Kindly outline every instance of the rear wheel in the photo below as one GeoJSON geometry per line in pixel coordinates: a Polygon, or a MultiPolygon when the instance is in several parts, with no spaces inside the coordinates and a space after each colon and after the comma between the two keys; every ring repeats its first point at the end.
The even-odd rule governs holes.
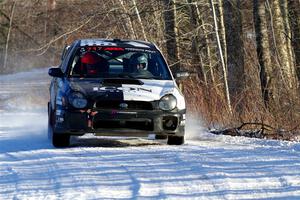
{"type": "Polygon", "coordinates": [[[68,147],[70,144],[70,135],[65,134],[61,134],[53,133],[52,139],[52,143],[54,147],[68,147]]]}
{"type": "Polygon", "coordinates": [[[182,145],[184,142],[184,136],[168,136],[167,144],[170,145],[182,145]]]}
{"type": "Polygon", "coordinates": [[[51,140],[54,147],[66,147],[70,145],[70,135],[64,134],[59,134],[55,132],[54,133],[54,128],[56,121],[55,110],[52,109],[49,103],[48,104],[48,138],[51,140]]]}

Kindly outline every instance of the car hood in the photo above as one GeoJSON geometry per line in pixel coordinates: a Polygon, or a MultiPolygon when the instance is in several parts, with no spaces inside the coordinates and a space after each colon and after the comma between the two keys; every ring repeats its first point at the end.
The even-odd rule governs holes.
{"type": "Polygon", "coordinates": [[[178,89],[172,80],[149,80],[141,79],[139,84],[129,83],[124,80],[124,84],[119,82],[114,84],[106,84],[101,81],[97,80],[70,80],[69,82],[70,88],[74,91],[78,91],[84,93],[87,97],[94,98],[99,98],[107,100],[112,100],[147,101],[154,101],[159,99],[166,94],[174,94],[174,91],[178,89]]]}

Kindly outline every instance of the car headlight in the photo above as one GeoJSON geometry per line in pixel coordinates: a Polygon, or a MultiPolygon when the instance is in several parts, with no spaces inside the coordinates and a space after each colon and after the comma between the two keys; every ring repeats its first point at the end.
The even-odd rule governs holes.
{"type": "Polygon", "coordinates": [[[87,100],[84,96],[84,95],[79,92],[74,92],[70,94],[68,99],[70,104],[74,107],[77,108],[83,108],[87,106],[87,100]]]}
{"type": "Polygon", "coordinates": [[[160,99],[159,104],[159,108],[162,110],[167,111],[172,110],[176,107],[177,103],[177,100],[173,95],[169,94],[164,96],[160,99]]]}

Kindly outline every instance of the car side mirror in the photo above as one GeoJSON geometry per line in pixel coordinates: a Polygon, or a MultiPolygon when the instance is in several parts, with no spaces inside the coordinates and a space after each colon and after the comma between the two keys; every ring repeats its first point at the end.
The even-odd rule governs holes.
{"type": "Polygon", "coordinates": [[[50,68],[48,72],[49,75],[53,77],[63,77],[64,75],[60,68],[50,68]]]}
{"type": "Polygon", "coordinates": [[[182,72],[177,72],[175,75],[175,79],[177,80],[181,80],[185,79],[190,76],[190,73],[186,71],[180,71],[182,72]]]}

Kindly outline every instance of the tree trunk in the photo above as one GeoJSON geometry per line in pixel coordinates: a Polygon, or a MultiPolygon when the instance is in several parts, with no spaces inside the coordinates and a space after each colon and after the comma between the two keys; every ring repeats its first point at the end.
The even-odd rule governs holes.
{"type": "Polygon", "coordinates": [[[298,79],[299,83],[300,81],[300,0],[290,0],[292,1],[288,1],[289,10],[290,14],[290,18],[292,31],[292,45],[295,55],[296,68],[296,72],[298,79]]]}
{"type": "MultiPolygon", "coordinates": [[[[200,16],[200,11],[198,6],[196,3],[195,7],[196,6],[197,15],[199,16],[200,26],[202,27],[204,35],[205,42],[206,48],[206,56],[208,59],[208,67],[211,79],[211,83],[212,82],[214,86],[215,84],[215,77],[213,69],[212,60],[212,56],[210,44],[210,40],[208,34],[209,34],[206,28],[205,24],[203,20],[200,16]]],[[[205,75],[206,74],[206,70],[204,70],[205,75]]]]}
{"type": "Polygon", "coordinates": [[[128,13],[128,9],[127,9],[125,4],[123,0],[119,0],[119,2],[123,10],[122,15],[123,20],[125,21],[126,26],[125,26],[126,28],[130,39],[135,39],[137,38],[135,32],[133,25],[128,13]]]}
{"type": "Polygon", "coordinates": [[[173,71],[175,72],[179,71],[180,67],[179,62],[177,42],[175,26],[175,12],[176,8],[174,3],[173,0],[163,0],[164,6],[164,15],[165,29],[165,33],[164,33],[166,41],[167,53],[168,60],[170,61],[173,66],[173,71]]]}
{"type": "Polygon", "coordinates": [[[147,41],[147,37],[145,31],[144,26],[142,22],[138,8],[136,2],[136,0],[132,0],[136,14],[139,22],[143,37],[144,40],[147,41]]]}
{"type": "MultiPolygon", "coordinates": [[[[284,20],[284,24],[285,34],[287,42],[286,43],[286,47],[288,52],[288,56],[291,69],[290,69],[292,77],[294,82],[292,83],[294,87],[297,83],[296,81],[295,64],[295,58],[292,47],[292,34],[290,24],[288,6],[288,2],[285,0],[281,0],[281,4],[282,16],[284,20]]],[[[300,8],[300,7],[298,8],[299,10],[300,8]]]]}
{"type": "Polygon", "coordinates": [[[200,80],[201,80],[206,84],[207,84],[207,80],[205,71],[200,53],[199,46],[199,39],[198,32],[199,20],[200,16],[198,16],[197,10],[195,5],[193,4],[192,0],[187,0],[188,5],[189,3],[190,23],[194,33],[192,39],[192,44],[191,51],[193,59],[194,66],[199,66],[199,69],[197,69],[199,76],[200,80]]]}
{"type": "Polygon", "coordinates": [[[227,71],[224,60],[223,53],[220,40],[218,28],[217,18],[215,10],[215,8],[213,0],[210,0],[211,8],[212,8],[212,12],[214,20],[214,25],[216,37],[217,42],[218,46],[219,53],[222,66],[224,83],[225,91],[225,95],[227,102],[228,110],[231,115],[232,113],[232,107],[230,98],[228,82],[227,71]]]}
{"type": "Polygon", "coordinates": [[[4,60],[3,67],[3,71],[5,71],[7,67],[7,63],[8,55],[9,44],[11,33],[13,22],[14,13],[16,4],[16,1],[14,1],[11,12],[10,18],[9,27],[6,39],[5,49],[4,60]]]}
{"type": "Polygon", "coordinates": [[[164,29],[163,24],[162,13],[159,11],[158,11],[157,7],[153,8],[155,9],[154,14],[153,12],[155,22],[156,32],[156,36],[151,35],[151,40],[157,40],[156,42],[159,47],[165,46],[164,45],[164,29]]]}
{"type": "Polygon", "coordinates": [[[225,26],[226,32],[227,54],[227,59],[228,79],[229,89],[231,97],[235,99],[235,101],[239,101],[239,97],[242,91],[244,90],[245,86],[244,62],[244,50],[242,25],[241,4],[240,0],[233,1],[227,0],[223,1],[224,12],[225,26]]]}
{"type": "Polygon", "coordinates": [[[227,53],[226,49],[227,51],[226,36],[226,32],[224,18],[223,4],[223,0],[218,0],[218,6],[219,18],[220,30],[221,42],[223,50],[223,54],[225,63],[225,67],[227,68],[227,53]]]}
{"type": "Polygon", "coordinates": [[[270,99],[274,99],[273,95],[275,94],[274,91],[275,87],[274,86],[274,81],[275,83],[273,72],[274,74],[274,69],[272,68],[271,59],[270,47],[268,33],[267,20],[265,4],[265,1],[259,0],[254,0],[253,5],[253,14],[255,27],[256,39],[256,49],[259,62],[260,66],[260,77],[262,93],[262,96],[266,105],[268,108],[270,99]]]}
{"type": "Polygon", "coordinates": [[[282,73],[283,75],[284,82],[288,90],[294,88],[295,80],[293,76],[293,72],[292,67],[293,67],[290,62],[289,53],[289,49],[288,49],[286,44],[291,41],[287,38],[284,25],[285,20],[283,17],[281,8],[280,4],[280,0],[273,0],[273,10],[274,18],[273,16],[274,24],[274,28],[276,45],[276,49],[278,53],[279,65],[280,63],[282,73]]]}

